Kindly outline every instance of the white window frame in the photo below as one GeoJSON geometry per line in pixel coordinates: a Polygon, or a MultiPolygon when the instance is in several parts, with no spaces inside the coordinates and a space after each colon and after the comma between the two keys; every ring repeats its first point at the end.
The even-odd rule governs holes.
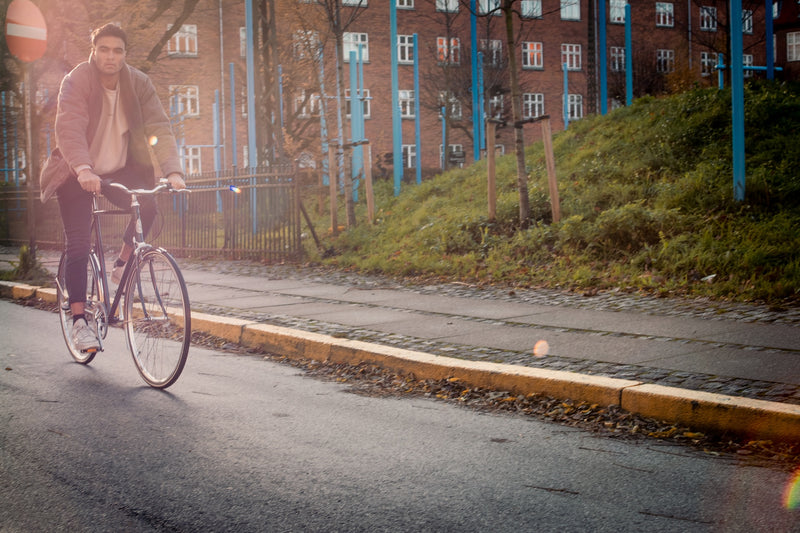
{"type": "Polygon", "coordinates": [[[452,120],[461,120],[463,116],[463,111],[461,102],[452,94],[446,91],[440,91],[439,96],[439,103],[440,107],[447,105],[449,109],[448,119],[452,120]]]}
{"type": "Polygon", "coordinates": [[[561,64],[567,63],[567,71],[580,71],[582,68],[582,46],[578,44],[563,43],[561,46],[561,64]]]}
{"type": "Polygon", "coordinates": [[[499,39],[493,39],[489,40],[485,39],[481,39],[480,44],[480,48],[484,55],[484,62],[494,67],[501,67],[503,63],[503,47],[502,49],[503,42],[499,39]]]}
{"type": "Polygon", "coordinates": [[[350,52],[352,51],[356,52],[356,59],[358,59],[359,45],[361,49],[361,58],[364,63],[369,62],[369,38],[368,33],[358,32],[343,32],[343,48],[344,62],[349,63],[350,52]]]}
{"type": "Polygon", "coordinates": [[[671,28],[674,27],[674,4],[670,2],[656,2],[655,10],[656,12],[656,27],[667,27],[671,28]]]}
{"type": "Polygon", "coordinates": [[[170,110],[176,110],[179,115],[186,117],[195,117],[199,116],[199,86],[195,85],[171,85],[168,87],[170,98],[169,96],[170,110]]]}
{"type": "MultiPolygon", "coordinates": [[[[370,89],[361,89],[363,109],[363,118],[367,119],[371,118],[371,104],[370,89]]],[[[345,91],[345,95],[346,117],[349,118],[351,117],[351,107],[350,90],[348,87],[345,91]]]]}
{"type": "Polygon", "coordinates": [[[787,56],[787,62],[800,61],[800,31],[798,32],[790,32],[786,34],[787,56]]]}
{"type": "Polygon", "coordinates": [[[202,151],[200,146],[188,145],[183,145],[181,152],[181,160],[185,176],[186,175],[194,175],[202,173],[202,151]]]}
{"type": "Polygon", "coordinates": [[[448,39],[447,37],[437,37],[437,55],[439,64],[448,65],[460,65],[461,50],[460,43],[460,39],[457,37],[452,37],[448,39]]]}
{"type": "Polygon", "coordinates": [[[501,0],[478,0],[478,5],[477,7],[478,15],[486,15],[490,13],[494,16],[499,16],[503,13],[501,12],[500,7],[501,0]]]}
{"type": "Polygon", "coordinates": [[[405,169],[406,168],[416,168],[416,144],[402,144],[402,156],[405,169]]]}
{"type": "Polygon", "coordinates": [[[293,56],[297,60],[301,60],[310,56],[318,58],[320,41],[318,32],[314,30],[296,30],[292,35],[293,56]]]}
{"type": "Polygon", "coordinates": [[[321,96],[317,93],[312,93],[306,100],[306,92],[303,88],[295,97],[294,101],[295,111],[300,118],[307,118],[318,117],[321,113],[321,96]]]}
{"type": "Polygon", "coordinates": [[[560,14],[562,20],[579,21],[580,19],[580,0],[560,0],[560,14]]]}
{"type": "MultiPolygon", "coordinates": [[[[167,44],[167,55],[173,57],[196,57],[198,54],[198,34],[197,25],[193,24],[183,24],[179,30],[171,37],[167,44]]],[[[173,24],[168,24],[167,27],[168,30],[172,28],[173,24]]]]}
{"type": "Polygon", "coordinates": [[[543,42],[522,42],[522,69],[536,69],[540,70],[543,69],[543,42]]]}
{"type": "Polygon", "coordinates": [[[701,76],[709,76],[715,72],[715,67],[718,61],[717,53],[711,52],[703,51],[700,58],[701,68],[701,76]]]}
{"type": "Polygon", "coordinates": [[[442,12],[457,13],[459,10],[459,0],[436,0],[436,12],[442,12]]]}
{"type": "Polygon", "coordinates": [[[717,11],[716,7],[708,6],[700,6],[700,30],[703,31],[713,32],[717,31],[717,11]]]}
{"type": "Polygon", "coordinates": [[[398,90],[398,103],[400,108],[401,118],[412,119],[416,117],[415,110],[415,95],[414,90],[398,90]]]}
{"type": "Polygon", "coordinates": [[[667,74],[673,72],[675,67],[674,63],[675,61],[675,54],[673,49],[656,49],[656,69],[658,73],[667,74]]]}
{"type": "Polygon", "coordinates": [[[243,26],[239,28],[239,31],[240,57],[246,57],[247,50],[246,27],[243,26]]]}
{"type": "Polygon", "coordinates": [[[342,5],[346,7],[367,7],[367,0],[342,0],[342,5]]]}
{"type": "Polygon", "coordinates": [[[489,98],[488,105],[489,103],[489,117],[496,118],[502,118],[504,111],[504,94],[498,94],[489,98]]]}
{"type": "Polygon", "coordinates": [[[414,64],[414,49],[413,42],[414,40],[413,35],[397,35],[397,42],[398,64],[414,64]]]}
{"type": "Polygon", "coordinates": [[[399,9],[413,9],[415,8],[414,1],[415,0],[396,0],[396,7],[399,9]]]}
{"type": "Polygon", "coordinates": [[[627,0],[609,0],[609,15],[608,19],[610,23],[615,24],[625,24],[625,7],[627,3],[627,0]]]}
{"type": "MultiPolygon", "coordinates": [[[[751,54],[743,54],[742,61],[743,67],[752,67],[754,64],[754,56],[751,54]]],[[[747,69],[743,69],[743,77],[748,78],[753,76],[754,71],[747,69]]]]}
{"type": "Polygon", "coordinates": [[[578,120],[583,118],[583,95],[579,94],[568,94],[568,115],[570,120],[578,120]]]}
{"type": "Polygon", "coordinates": [[[539,117],[545,114],[544,99],[544,93],[523,93],[522,104],[523,118],[527,119],[539,117]]]}
{"type": "Polygon", "coordinates": [[[609,52],[609,62],[611,71],[616,72],[625,72],[625,47],[615,46],[611,46],[609,52]]]}
{"type": "Polygon", "coordinates": [[[521,0],[521,4],[520,8],[522,18],[542,18],[542,0],[521,0]]]}
{"type": "Polygon", "coordinates": [[[753,34],[753,10],[742,10],[742,29],[744,34],[753,34]]]}

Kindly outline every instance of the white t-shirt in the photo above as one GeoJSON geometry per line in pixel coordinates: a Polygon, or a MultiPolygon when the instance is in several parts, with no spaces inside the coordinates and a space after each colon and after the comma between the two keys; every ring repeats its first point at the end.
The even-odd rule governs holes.
{"type": "Polygon", "coordinates": [[[105,175],[123,168],[127,161],[129,134],[128,122],[119,98],[119,84],[114,90],[104,88],[103,108],[97,131],[93,139],[89,152],[94,163],[93,168],[95,175],[105,175]]]}

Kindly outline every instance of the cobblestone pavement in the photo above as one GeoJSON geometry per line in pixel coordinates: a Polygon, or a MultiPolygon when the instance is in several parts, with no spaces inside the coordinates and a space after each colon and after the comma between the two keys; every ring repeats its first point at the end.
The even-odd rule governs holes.
{"type": "MultiPolygon", "coordinates": [[[[457,283],[424,284],[378,276],[323,269],[282,265],[272,266],[240,261],[201,261],[181,260],[185,268],[226,274],[262,277],[266,279],[304,279],[309,281],[337,284],[360,289],[402,289],[423,294],[443,294],[467,298],[504,300],[574,308],[611,311],[630,311],[665,317],[689,317],[758,323],[770,323],[797,326],[800,339],[800,307],[779,308],[760,305],[712,301],[705,299],[660,298],[617,291],[602,292],[590,297],[566,291],[481,287],[457,283]]],[[[211,314],[230,316],[287,327],[451,357],[544,368],[641,381],[682,388],[800,405],[800,387],[786,384],[668,370],[636,365],[627,365],[555,356],[533,358],[527,353],[453,344],[347,326],[309,319],[208,305],[193,305],[193,309],[211,314]]],[[[664,342],[703,342],[661,337],[642,337],[664,342]]],[[[508,321],[492,321],[506,325],[516,325],[508,321]]],[[[798,356],[797,352],[787,351],[791,355],[798,356]]],[[[458,316],[462,319],[484,320],[458,316]]],[[[313,301],[326,301],[315,297],[313,301]]]]}

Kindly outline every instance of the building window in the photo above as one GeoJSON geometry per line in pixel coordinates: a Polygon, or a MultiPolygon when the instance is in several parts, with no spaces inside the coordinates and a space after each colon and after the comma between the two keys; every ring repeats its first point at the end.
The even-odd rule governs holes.
{"type": "Polygon", "coordinates": [[[481,50],[484,55],[484,62],[494,67],[501,67],[503,63],[502,48],[502,40],[491,40],[481,39],[481,50]]]}
{"type": "Polygon", "coordinates": [[[343,47],[344,61],[349,63],[350,52],[352,51],[356,53],[356,58],[358,61],[359,55],[359,47],[360,49],[360,57],[363,62],[369,62],[369,55],[368,34],[364,33],[344,32],[343,37],[343,47]]]}
{"type": "Polygon", "coordinates": [[[396,7],[402,9],[414,9],[414,0],[396,0],[396,7]]]}
{"type": "Polygon", "coordinates": [[[567,70],[574,71],[581,70],[581,45],[577,44],[561,44],[561,63],[567,65],[567,70]]]}
{"type": "Polygon", "coordinates": [[[201,147],[197,146],[191,146],[187,145],[183,147],[183,167],[185,175],[193,175],[202,173],[201,154],[201,147]]]}
{"type": "Polygon", "coordinates": [[[503,114],[504,108],[504,98],[502,94],[498,94],[491,97],[489,101],[489,113],[490,117],[497,118],[501,118],[503,114]]]}
{"type": "Polygon", "coordinates": [[[791,32],[786,34],[787,50],[787,61],[800,61],[800,32],[791,32]]]}
{"type": "Polygon", "coordinates": [[[562,20],[580,20],[580,0],[560,0],[560,11],[562,20]]]}
{"type": "Polygon", "coordinates": [[[413,64],[414,60],[413,35],[398,35],[397,48],[398,46],[398,63],[403,64],[413,64]]]}
{"type": "Polygon", "coordinates": [[[656,68],[657,72],[662,73],[671,73],[674,69],[674,50],[662,49],[658,49],[656,52],[656,68]]]}
{"type": "Polygon", "coordinates": [[[454,96],[446,91],[439,92],[439,107],[448,106],[448,115],[450,120],[460,120],[462,117],[462,106],[460,101],[454,96]]]}
{"type": "Polygon", "coordinates": [[[717,63],[717,54],[710,52],[701,52],[701,72],[702,76],[708,76],[714,73],[715,67],[717,63]]]}
{"type": "Polygon", "coordinates": [[[367,0],[342,0],[342,6],[363,7],[367,7],[367,0]]]}
{"type": "Polygon", "coordinates": [[[575,120],[583,118],[583,99],[582,95],[578,94],[568,94],[568,115],[570,120],[575,120]]]}
{"type": "Polygon", "coordinates": [[[412,144],[403,144],[402,147],[402,154],[404,166],[407,168],[416,168],[416,145],[412,144]]]}
{"type": "MultiPolygon", "coordinates": [[[[197,56],[198,51],[197,44],[197,26],[184,24],[169,40],[167,48],[167,52],[169,56],[197,56]]],[[[171,24],[166,28],[171,29],[171,24]]]]}
{"type": "Polygon", "coordinates": [[[170,85],[169,88],[170,97],[169,102],[171,114],[175,115],[192,116],[199,116],[199,88],[195,85],[170,85]]]}
{"type": "Polygon", "coordinates": [[[320,45],[318,33],[312,30],[296,30],[293,35],[293,52],[295,60],[301,60],[310,57],[317,58],[319,53],[320,45]]]}
{"type": "Polygon", "coordinates": [[[543,69],[543,43],[539,42],[522,42],[522,67],[526,69],[543,69]]]}
{"type": "Polygon", "coordinates": [[[753,10],[744,10],[742,17],[742,27],[743,33],[748,34],[753,34],[753,10]]]}
{"type": "Polygon", "coordinates": [[[544,115],[544,93],[523,93],[523,118],[529,119],[530,118],[535,118],[544,115]]]}
{"type": "Polygon", "coordinates": [[[616,24],[625,24],[625,12],[626,0],[609,0],[609,22],[616,24]]]}
{"type": "Polygon", "coordinates": [[[625,48],[612,46],[610,49],[610,58],[611,70],[614,72],[625,72],[625,48]]]}
{"type": "Polygon", "coordinates": [[[415,94],[413,90],[399,90],[399,105],[402,118],[415,118],[415,94]]]}
{"type": "MultiPolygon", "coordinates": [[[[752,67],[754,64],[754,56],[751,54],[743,54],[742,59],[743,63],[743,67],[752,67]]],[[[743,69],[743,77],[748,78],[753,76],[753,71],[748,69],[743,69]]]]}
{"type": "Polygon", "coordinates": [[[436,11],[445,12],[458,12],[459,8],[459,0],[436,0],[436,11]]]}
{"type": "Polygon", "coordinates": [[[240,57],[246,57],[247,51],[247,33],[245,27],[240,27],[239,35],[240,39],[240,57]]]}
{"type": "Polygon", "coordinates": [[[437,50],[439,63],[441,64],[460,65],[460,38],[437,37],[437,50]]]}
{"type": "MultiPolygon", "coordinates": [[[[370,101],[371,103],[370,93],[369,89],[362,89],[361,92],[362,96],[361,98],[363,106],[363,117],[366,119],[371,117],[371,110],[370,101]]],[[[350,89],[345,89],[346,109],[346,116],[349,118],[351,115],[351,108],[350,89]]]]}
{"type": "Polygon", "coordinates": [[[700,29],[703,31],[717,31],[717,12],[715,7],[703,6],[700,9],[700,29]]]}
{"type": "Polygon", "coordinates": [[[305,90],[301,90],[295,97],[295,111],[300,118],[306,118],[317,117],[321,114],[320,99],[320,95],[315,93],[307,94],[305,90]]]}
{"type": "Polygon", "coordinates": [[[523,18],[542,18],[542,0],[521,0],[521,14],[523,18]]]}
{"type": "Polygon", "coordinates": [[[478,14],[481,15],[491,14],[497,16],[501,15],[502,13],[500,9],[500,0],[478,0],[478,14]]]}
{"type": "Polygon", "coordinates": [[[656,2],[656,27],[674,27],[674,8],[673,3],[661,2],[656,2]]]}

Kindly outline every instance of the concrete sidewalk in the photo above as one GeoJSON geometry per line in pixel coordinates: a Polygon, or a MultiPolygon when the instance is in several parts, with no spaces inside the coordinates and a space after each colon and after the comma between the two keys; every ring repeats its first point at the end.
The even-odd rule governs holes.
{"type": "MultiPolygon", "coordinates": [[[[487,373],[496,386],[498,374],[540,376],[539,391],[571,398],[605,401],[643,390],[651,407],[627,406],[630,411],[708,428],[756,431],[751,418],[779,428],[777,420],[762,420],[773,409],[797,429],[760,432],[774,438],[800,437],[800,309],[774,310],[759,306],[644,297],[620,293],[606,293],[593,297],[550,291],[485,290],[459,284],[408,286],[382,278],[237,262],[204,262],[180,261],[191,297],[195,330],[208,330],[237,342],[252,343],[294,356],[331,358],[335,352],[349,353],[348,360],[371,360],[400,371],[429,372],[447,377],[462,371],[474,382],[476,373],[487,373]],[[541,340],[550,345],[545,356],[534,356],[533,347],[541,340]],[[698,405],[717,406],[700,417],[698,405]],[[586,394],[596,386],[611,396],[586,394]],[[732,405],[747,405],[755,414],[733,409],[732,405]],[[732,416],[744,422],[723,422],[732,416]]],[[[505,382],[505,387],[521,389],[515,378],[505,382]]],[[[48,255],[44,259],[48,266],[57,259],[48,255]]]]}

